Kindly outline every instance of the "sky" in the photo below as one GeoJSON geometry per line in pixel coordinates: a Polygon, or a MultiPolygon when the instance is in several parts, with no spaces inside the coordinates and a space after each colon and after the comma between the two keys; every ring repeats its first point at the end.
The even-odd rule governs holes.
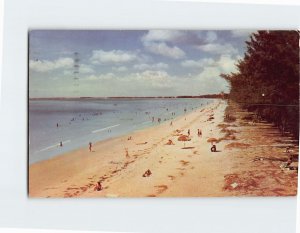
{"type": "Polygon", "coordinates": [[[29,98],[46,97],[80,97],[84,96],[95,97],[124,96],[170,96],[211,94],[229,91],[229,84],[218,75],[222,73],[236,72],[236,64],[239,59],[243,58],[246,47],[245,42],[253,31],[245,30],[146,30],[31,30],[29,34],[29,98]],[[79,61],[75,63],[77,57],[79,61]]]}

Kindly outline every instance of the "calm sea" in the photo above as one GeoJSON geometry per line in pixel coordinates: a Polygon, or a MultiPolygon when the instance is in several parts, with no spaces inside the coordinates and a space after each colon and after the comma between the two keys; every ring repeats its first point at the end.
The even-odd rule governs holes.
{"type": "Polygon", "coordinates": [[[29,100],[29,164],[48,159],[54,156],[82,147],[88,147],[89,142],[94,143],[98,141],[126,134],[133,131],[159,124],[156,118],[161,118],[162,122],[172,119],[185,113],[184,108],[187,113],[196,108],[201,108],[214,100],[208,99],[121,99],[115,100],[84,99],[80,100],[29,100]],[[153,116],[155,121],[151,122],[153,116]],[[61,141],[63,146],[59,145],[61,141]]]}

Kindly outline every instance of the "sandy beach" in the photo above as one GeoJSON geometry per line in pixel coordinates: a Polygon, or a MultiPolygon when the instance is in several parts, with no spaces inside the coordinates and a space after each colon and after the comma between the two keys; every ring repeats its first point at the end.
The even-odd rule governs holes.
{"type": "Polygon", "coordinates": [[[170,121],[163,122],[159,125],[137,131],[127,135],[94,143],[92,152],[89,152],[88,145],[84,148],[60,155],[48,160],[35,163],[29,166],[29,197],[191,197],[244,196],[283,196],[296,195],[297,187],[298,145],[291,137],[281,135],[275,127],[265,122],[255,122],[247,118],[248,113],[240,109],[238,105],[230,104],[223,100],[217,100],[211,104],[182,116],[177,117],[170,126],[170,121]],[[210,138],[217,138],[217,152],[210,152],[211,144],[206,141],[210,138]],[[178,137],[182,134],[187,135],[190,129],[190,141],[178,141],[178,137]],[[94,190],[95,185],[99,180],[103,188],[100,192],[94,190]],[[235,119],[228,122],[225,117],[227,110],[235,119]],[[285,168],[284,164],[292,157],[291,169],[285,168]],[[143,175],[149,169],[152,173],[144,178],[143,175]],[[201,137],[197,135],[198,128],[203,132],[201,137]],[[287,154],[286,147],[291,145],[291,151],[287,154]],[[165,145],[170,139],[175,145],[165,145]]]}

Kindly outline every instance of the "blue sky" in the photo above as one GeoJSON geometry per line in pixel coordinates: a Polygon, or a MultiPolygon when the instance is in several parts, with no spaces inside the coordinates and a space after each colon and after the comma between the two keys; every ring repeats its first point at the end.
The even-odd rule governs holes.
{"type": "Polygon", "coordinates": [[[29,32],[29,97],[63,97],[96,96],[102,97],[109,96],[158,96],[193,95],[217,93],[223,91],[229,91],[227,82],[219,77],[220,73],[228,73],[236,71],[235,64],[238,59],[242,58],[245,50],[245,42],[249,37],[251,30],[228,30],[224,31],[204,30],[199,31],[173,30],[49,30],[34,30],[29,32]],[[76,51],[79,55],[78,79],[74,79],[74,55],[76,51]]]}

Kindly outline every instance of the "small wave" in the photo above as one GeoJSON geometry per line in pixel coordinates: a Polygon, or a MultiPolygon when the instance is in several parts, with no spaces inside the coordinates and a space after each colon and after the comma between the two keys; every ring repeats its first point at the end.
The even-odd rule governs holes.
{"type": "MultiPolygon", "coordinates": [[[[60,145],[60,143],[57,143],[57,144],[50,146],[47,147],[40,150],[38,151],[40,152],[48,150],[53,148],[61,146],[60,145]]],[[[67,140],[62,142],[63,145],[68,143],[72,141],[71,140],[67,140]]]]}
{"type": "Polygon", "coordinates": [[[111,126],[96,130],[92,131],[92,133],[96,133],[104,131],[108,129],[109,129],[120,126],[120,124],[115,125],[111,126]]]}
{"type": "Polygon", "coordinates": [[[145,122],[141,123],[143,124],[147,124],[153,122],[151,121],[147,121],[145,122]]]}

